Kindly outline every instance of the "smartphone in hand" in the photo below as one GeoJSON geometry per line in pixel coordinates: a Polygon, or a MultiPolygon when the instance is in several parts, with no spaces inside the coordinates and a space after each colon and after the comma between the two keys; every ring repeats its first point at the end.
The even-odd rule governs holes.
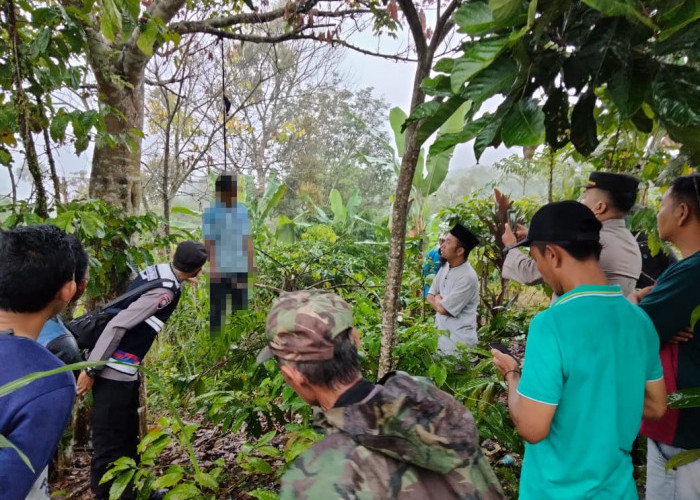
{"type": "Polygon", "coordinates": [[[491,349],[494,349],[499,351],[505,354],[509,355],[513,357],[513,356],[510,352],[502,343],[498,342],[492,342],[488,344],[491,349]]]}

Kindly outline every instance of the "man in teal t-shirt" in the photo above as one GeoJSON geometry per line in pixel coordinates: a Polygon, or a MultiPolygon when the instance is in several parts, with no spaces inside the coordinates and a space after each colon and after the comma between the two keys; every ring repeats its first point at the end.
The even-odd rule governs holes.
{"type": "Polygon", "coordinates": [[[493,349],[494,362],[509,383],[508,407],[519,433],[527,441],[520,483],[520,500],[556,500],[598,499],[637,500],[630,451],[642,418],[659,419],[666,410],[666,394],[658,351],[658,338],[649,317],[625,298],[619,285],[609,286],[598,264],[601,247],[599,240],[600,224],[589,209],[575,201],[549,203],[534,215],[527,239],[518,245],[528,245],[544,279],[560,297],[546,310],[536,316],[530,326],[522,374],[516,359],[493,349]]]}

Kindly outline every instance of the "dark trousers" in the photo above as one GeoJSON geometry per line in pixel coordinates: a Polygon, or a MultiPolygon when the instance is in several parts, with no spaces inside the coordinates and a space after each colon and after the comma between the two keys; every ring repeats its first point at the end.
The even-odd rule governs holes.
{"type": "Polygon", "coordinates": [[[227,311],[228,300],[230,299],[231,303],[231,312],[247,309],[247,302],[248,296],[247,281],[248,277],[247,273],[237,273],[230,275],[224,275],[215,280],[210,281],[210,333],[213,335],[218,334],[224,321],[227,311]]]}
{"type": "MultiPolygon", "coordinates": [[[[108,500],[111,483],[98,484],[110,463],[123,456],[128,456],[136,460],[138,456],[137,451],[139,427],[138,411],[139,401],[139,381],[128,382],[116,381],[96,377],[92,390],[94,403],[93,408],[93,453],[91,465],[91,489],[97,500],[108,500]]],[[[126,499],[135,498],[134,493],[128,488],[121,498],[126,499]]]]}

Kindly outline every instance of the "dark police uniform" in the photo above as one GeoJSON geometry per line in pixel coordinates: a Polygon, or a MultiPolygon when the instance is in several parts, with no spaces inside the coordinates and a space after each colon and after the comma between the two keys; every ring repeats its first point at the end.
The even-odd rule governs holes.
{"type": "MultiPolygon", "coordinates": [[[[88,361],[107,360],[132,364],[127,366],[108,363],[103,369],[97,369],[93,389],[93,456],[91,466],[91,488],[97,499],[108,499],[110,483],[99,485],[99,481],[110,463],[122,456],[137,458],[139,389],[138,367],[158,334],[177,306],[181,295],[181,286],[170,263],[146,267],[129,286],[131,290],[157,279],[169,280],[161,287],[152,289],[127,301],[122,310],[107,325],[89,356],[88,361]]],[[[121,498],[128,498],[131,492],[127,492],[121,498]]]]}

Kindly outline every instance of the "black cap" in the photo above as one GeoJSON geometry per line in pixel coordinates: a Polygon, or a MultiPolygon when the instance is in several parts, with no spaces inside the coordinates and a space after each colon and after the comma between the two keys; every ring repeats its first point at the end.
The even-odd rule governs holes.
{"type": "Polygon", "coordinates": [[[207,251],[203,243],[187,240],[182,242],[177,246],[173,260],[173,266],[180,271],[187,273],[190,273],[198,270],[204,265],[207,260],[207,251]]]}
{"type": "Polygon", "coordinates": [[[630,210],[636,201],[637,192],[639,180],[632,175],[607,172],[591,172],[587,183],[583,188],[595,188],[604,190],[608,192],[613,202],[617,208],[626,212],[630,210]]]}
{"type": "Polygon", "coordinates": [[[505,248],[504,252],[519,246],[529,246],[533,241],[560,244],[579,242],[598,242],[600,230],[602,226],[588,207],[576,201],[561,201],[547,204],[538,210],[533,217],[528,232],[527,238],[517,244],[505,248]]]}
{"type": "Polygon", "coordinates": [[[449,232],[453,235],[461,242],[465,249],[465,257],[469,254],[471,250],[479,244],[479,242],[475,235],[462,225],[458,223],[449,232]]]}

